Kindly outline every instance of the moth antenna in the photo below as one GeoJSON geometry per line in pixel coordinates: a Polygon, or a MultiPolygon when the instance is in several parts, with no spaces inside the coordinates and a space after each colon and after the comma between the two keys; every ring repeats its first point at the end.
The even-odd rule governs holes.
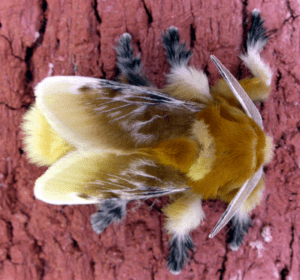
{"type": "Polygon", "coordinates": [[[243,108],[249,117],[251,117],[262,129],[263,127],[262,118],[258,110],[248,95],[239,83],[233,76],[229,71],[215,56],[211,55],[211,58],[221,74],[225,80],[235,96],[241,104],[243,108]]]}
{"type": "Polygon", "coordinates": [[[249,196],[258,183],[263,173],[263,169],[261,166],[259,169],[250,180],[247,180],[245,184],[242,186],[225,211],[215,227],[209,236],[209,238],[213,238],[232,218],[242,206],[249,196]]]}
{"type": "MultiPolygon", "coordinates": [[[[239,101],[247,114],[250,117],[263,129],[262,117],[252,101],[242,87],[229,71],[215,56],[211,55],[211,58],[232,91],[235,96],[239,101]]],[[[209,236],[211,238],[215,236],[231,219],[236,213],[244,203],[258,183],[261,177],[263,172],[261,167],[254,175],[251,179],[246,181],[237,194],[231,202],[212,232],[209,236]]]]}

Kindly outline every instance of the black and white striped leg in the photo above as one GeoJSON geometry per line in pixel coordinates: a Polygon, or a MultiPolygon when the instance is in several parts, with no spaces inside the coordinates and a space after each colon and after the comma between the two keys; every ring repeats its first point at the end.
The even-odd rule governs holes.
{"type": "Polygon", "coordinates": [[[252,24],[248,34],[247,43],[247,52],[239,57],[244,61],[246,66],[250,69],[252,73],[255,77],[260,79],[266,86],[270,86],[272,78],[272,72],[268,64],[263,61],[260,56],[260,52],[263,48],[268,40],[268,38],[266,34],[266,30],[263,26],[263,21],[260,15],[259,10],[255,9],[252,13],[252,24]]]}
{"type": "Polygon", "coordinates": [[[244,214],[238,213],[231,219],[232,224],[232,228],[230,232],[229,243],[230,241],[230,246],[231,250],[236,251],[238,250],[241,243],[242,243],[244,236],[248,233],[248,229],[251,225],[251,221],[248,215],[249,214],[242,213],[244,214]]]}
{"type": "Polygon", "coordinates": [[[268,38],[266,34],[266,30],[263,26],[263,22],[264,22],[261,17],[260,14],[259,10],[256,9],[252,11],[252,24],[248,34],[247,43],[247,50],[250,48],[254,49],[258,52],[263,48],[268,40],[268,38]]]}
{"type": "Polygon", "coordinates": [[[185,263],[188,258],[188,253],[194,246],[193,242],[191,238],[188,234],[184,234],[186,235],[174,235],[170,243],[170,254],[168,260],[168,267],[171,273],[175,274],[176,275],[180,273],[185,263]]]}
{"type": "Polygon", "coordinates": [[[193,247],[193,243],[191,238],[188,233],[198,227],[205,216],[201,204],[201,197],[191,191],[187,191],[177,196],[177,197],[174,201],[163,209],[166,216],[166,222],[165,226],[167,230],[172,236],[170,243],[170,254],[168,260],[168,267],[171,273],[176,274],[176,275],[180,273],[184,265],[188,259],[188,253],[193,247]]]}
{"type": "Polygon", "coordinates": [[[109,226],[114,220],[116,221],[121,220],[125,215],[126,211],[126,207],[127,201],[116,198],[111,198],[113,199],[107,199],[101,202],[99,209],[97,212],[91,215],[91,224],[94,231],[98,234],[102,233],[108,225],[109,226]]]}
{"type": "Polygon", "coordinates": [[[140,86],[151,86],[152,84],[148,79],[143,73],[142,68],[141,59],[139,55],[134,58],[133,51],[131,44],[131,36],[129,33],[125,33],[119,38],[118,45],[116,49],[117,53],[117,66],[120,70],[121,74],[120,80],[129,84],[140,86]]]}
{"type": "Polygon", "coordinates": [[[170,64],[172,68],[174,68],[182,66],[187,66],[190,59],[192,55],[191,51],[186,50],[186,46],[184,43],[182,44],[179,43],[179,37],[178,30],[176,27],[172,26],[167,30],[166,34],[163,35],[163,43],[165,48],[167,52],[167,59],[170,64]]]}

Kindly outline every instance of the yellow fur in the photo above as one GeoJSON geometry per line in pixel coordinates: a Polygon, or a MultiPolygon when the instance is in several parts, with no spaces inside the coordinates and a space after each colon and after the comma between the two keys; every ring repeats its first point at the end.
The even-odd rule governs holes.
{"type": "Polygon", "coordinates": [[[172,234],[185,233],[198,227],[200,223],[204,218],[205,216],[202,209],[201,204],[201,200],[198,195],[190,191],[186,191],[186,192],[174,195],[173,198],[174,198],[174,202],[164,207],[163,211],[166,216],[166,228],[168,232],[172,234]]]}
{"type": "MultiPolygon", "coordinates": [[[[267,85],[266,84],[263,80],[257,77],[252,77],[254,78],[250,78],[244,79],[239,81],[240,84],[247,93],[251,99],[255,102],[260,102],[266,100],[271,90],[271,87],[267,85]]],[[[228,98],[234,99],[236,101],[234,101],[236,106],[240,106],[238,101],[235,98],[233,94],[228,85],[224,79],[220,79],[216,85],[210,88],[212,96],[216,96],[221,95],[228,98]]]]}
{"type": "Polygon", "coordinates": [[[158,144],[155,148],[151,149],[150,153],[153,153],[159,161],[160,163],[173,166],[183,172],[188,172],[189,169],[194,162],[199,149],[198,144],[194,141],[187,138],[176,138],[178,139],[173,139],[169,141],[163,141],[158,144]]]}
{"type": "Polygon", "coordinates": [[[207,174],[211,171],[212,165],[215,161],[215,157],[214,138],[210,135],[208,125],[206,125],[204,121],[200,120],[195,122],[193,126],[193,133],[197,140],[201,144],[201,149],[200,153],[198,157],[194,162],[194,163],[190,168],[187,176],[193,180],[197,181],[203,178],[207,174]]]}
{"type": "Polygon", "coordinates": [[[274,146],[272,137],[271,137],[267,135],[265,135],[266,137],[266,142],[265,142],[266,144],[264,148],[265,163],[264,161],[265,165],[266,164],[270,163],[273,157],[274,151],[274,146]]]}
{"type": "Polygon", "coordinates": [[[211,104],[212,98],[209,92],[209,86],[207,76],[201,71],[194,69],[196,68],[183,66],[181,67],[176,67],[175,69],[171,69],[171,72],[168,76],[168,85],[164,88],[164,92],[179,99],[196,101],[200,102],[204,104],[211,104]]]}
{"type": "Polygon", "coordinates": [[[98,155],[94,153],[81,153],[75,150],[59,160],[48,169],[43,176],[37,180],[34,191],[36,198],[40,199],[46,202],[54,204],[70,204],[70,202],[78,204],[90,204],[99,202],[99,197],[104,197],[99,188],[90,187],[86,188],[85,186],[99,178],[99,167],[104,166],[107,160],[107,155],[98,155]]]}
{"type": "Polygon", "coordinates": [[[189,184],[197,194],[202,194],[204,199],[211,198],[215,198],[220,194],[222,195],[231,192],[233,189],[238,188],[249,178],[254,175],[257,168],[257,153],[258,143],[264,142],[264,138],[261,140],[263,133],[259,127],[248,117],[241,111],[233,107],[224,98],[215,98],[214,103],[198,114],[198,119],[204,121],[209,127],[209,132],[214,139],[214,147],[215,151],[214,164],[212,164],[211,170],[204,178],[199,180],[190,173],[190,180],[189,184]]]}
{"type": "Polygon", "coordinates": [[[74,149],[71,145],[68,144],[65,140],[55,133],[48,123],[46,119],[41,112],[36,106],[32,106],[26,113],[23,118],[23,122],[22,127],[25,135],[24,140],[24,148],[30,161],[40,166],[49,166],[55,162],[60,158],[68,153],[74,149]]]}
{"type": "MultiPolygon", "coordinates": [[[[261,178],[259,182],[246,201],[243,205],[242,210],[243,211],[247,212],[245,213],[250,213],[253,209],[254,207],[260,203],[261,197],[265,186],[263,177],[261,178]]],[[[231,201],[235,196],[239,190],[240,189],[234,189],[234,190],[226,194],[220,195],[217,198],[228,203],[232,202],[231,201]]]]}
{"type": "Polygon", "coordinates": [[[263,191],[265,186],[264,179],[263,177],[262,177],[257,185],[248,198],[244,204],[243,203],[242,210],[243,210],[248,213],[249,213],[260,203],[263,191]]]}
{"type": "Polygon", "coordinates": [[[242,60],[253,75],[253,76],[258,78],[262,81],[261,82],[268,86],[270,86],[272,78],[272,72],[268,64],[265,63],[261,58],[259,52],[261,51],[255,46],[247,46],[247,53],[243,54],[240,55],[241,60],[242,60]]]}

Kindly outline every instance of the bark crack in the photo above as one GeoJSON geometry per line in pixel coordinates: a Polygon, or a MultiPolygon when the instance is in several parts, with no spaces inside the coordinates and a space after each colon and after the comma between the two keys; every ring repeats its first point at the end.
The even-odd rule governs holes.
{"type": "Polygon", "coordinates": [[[16,110],[18,110],[22,108],[27,108],[30,106],[24,105],[23,105],[17,108],[11,106],[4,102],[0,102],[0,105],[4,105],[7,109],[15,111],[16,110]]]}
{"type": "MultiPolygon", "coordinates": [[[[46,272],[45,271],[46,261],[41,255],[43,252],[43,246],[44,244],[39,243],[38,239],[30,232],[28,223],[27,221],[24,225],[24,229],[29,239],[33,241],[32,247],[35,254],[36,254],[38,261],[35,265],[36,271],[40,280],[43,280],[46,272]]],[[[28,219],[29,221],[29,215],[25,212],[21,211],[22,215],[25,215],[28,219]]]]}
{"type": "Polygon", "coordinates": [[[102,22],[102,20],[98,12],[98,8],[97,10],[98,5],[97,0],[94,0],[94,3],[92,4],[93,10],[94,8],[95,16],[96,18],[98,23],[101,24],[102,22]]]}
{"type": "Polygon", "coordinates": [[[289,271],[286,266],[281,270],[280,274],[281,278],[281,280],[286,280],[289,273],[289,271]]]}
{"type": "Polygon", "coordinates": [[[286,21],[288,21],[291,17],[293,21],[298,17],[300,16],[298,15],[297,15],[295,11],[292,9],[290,1],[288,1],[290,0],[286,1],[286,5],[288,10],[291,15],[286,21]]]}
{"type": "Polygon", "coordinates": [[[147,7],[144,0],[140,1],[142,2],[144,8],[147,15],[148,21],[148,30],[149,28],[149,27],[152,23],[153,22],[153,18],[151,13],[147,7]]]}
{"type": "MultiPolygon", "coordinates": [[[[244,0],[242,3],[242,19],[243,23],[242,24],[243,32],[242,37],[243,35],[242,42],[242,46],[245,51],[247,49],[247,45],[248,28],[249,22],[247,8],[248,4],[248,0],[244,0]]],[[[242,49],[241,51],[243,51],[242,49]]]]}
{"type": "Polygon", "coordinates": [[[224,255],[222,264],[221,269],[220,269],[217,271],[221,273],[220,274],[219,280],[223,280],[224,278],[224,277],[226,270],[226,263],[228,259],[228,248],[226,244],[225,245],[225,255],[224,255]]]}
{"type": "Polygon", "coordinates": [[[278,85],[280,85],[280,81],[282,77],[281,71],[278,69],[277,72],[278,74],[276,78],[276,84],[275,82],[276,86],[276,91],[278,91],[280,86],[278,85]]]}
{"type": "Polygon", "coordinates": [[[191,36],[190,48],[193,48],[195,44],[196,40],[196,31],[194,23],[193,22],[190,26],[190,38],[191,36]]]}
{"type": "Polygon", "coordinates": [[[12,41],[10,39],[3,35],[0,35],[0,37],[1,37],[7,41],[8,42],[11,53],[12,56],[17,59],[21,61],[24,61],[22,58],[14,54],[12,45],[12,41]]]}
{"type": "Polygon", "coordinates": [[[31,85],[30,85],[34,78],[33,71],[33,65],[32,58],[35,51],[38,47],[42,44],[46,28],[47,22],[46,12],[47,10],[48,4],[46,0],[42,0],[40,6],[41,11],[42,9],[42,18],[38,31],[38,35],[39,35],[36,39],[31,45],[31,46],[27,47],[25,51],[25,57],[24,61],[26,65],[25,77],[24,78],[25,92],[27,92],[31,89],[31,85]]]}
{"type": "Polygon", "coordinates": [[[293,250],[293,246],[295,237],[295,231],[294,222],[292,222],[291,231],[291,240],[289,246],[291,250],[290,266],[291,269],[292,266],[293,254],[294,254],[293,250]]]}

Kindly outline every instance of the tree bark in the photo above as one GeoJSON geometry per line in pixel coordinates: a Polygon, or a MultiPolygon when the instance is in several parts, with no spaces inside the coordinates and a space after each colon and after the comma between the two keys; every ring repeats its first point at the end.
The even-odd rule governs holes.
{"type": "Polygon", "coordinates": [[[300,198],[299,186],[300,182],[300,73],[299,69],[300,5],[295,1],[275,1],[250,0],[246,1],[166,0],[78,0],[74,1],[56,0],[2,0],[0,4],[0,76],[1,80],[0,99],[0,279],[34,280],[75,279],[91,280],[188,279],[226,280],[275,279],[297,280],[300,274],[300,216],[299,212],[300,198]],[[95,206],[60,206],[48,205],[35,199],[33,193],[34,182],[46,169],[29,164],[22,149],[22,133],[20,127],[22,116],[34,100],[33,90],[37,83],[49,75],[74,75],[113,79],[116,74],[116,54],[114,48],[120,35],[127,31],[131,34],[136,53],[140,52],[146,75],[160,88],[164,83],[169,69],[161,39],[162,32],[172,25],[178,27],[181,37],[194,52],[190,64],[206,72],[212,85],[221,77],[209,57],[213,53],[238,78],[250,75],[238,57],[245,48],[245,43],[251,17],[251,10],[259,8],[271,38],[262,53],[263,59],[271,65],[274,75],[272,82],[272,92],[268,100],[259,107],[262,114],[265,130],[274,137],[275,153],[273,161],[266,169],[266,189],[261,203],[252,213],[253,225],[239,250],[233,253],[226,242],[226,229],[222,230],[214,239],[208,239],[209,234],[227,206],[219,201],[204,201],[205,221],[191,234],[196,247],[189,263],[178,277],[167,271],[166,261],[168,254],[168,236],[163,228],[164,218],[160,208],[168,201],[164,198],[139,203],[133,202],[128,206],[126,218],[120,224],[110,226],[99,237],[90,227],[90,215],[96,210],[95,206]]]}

